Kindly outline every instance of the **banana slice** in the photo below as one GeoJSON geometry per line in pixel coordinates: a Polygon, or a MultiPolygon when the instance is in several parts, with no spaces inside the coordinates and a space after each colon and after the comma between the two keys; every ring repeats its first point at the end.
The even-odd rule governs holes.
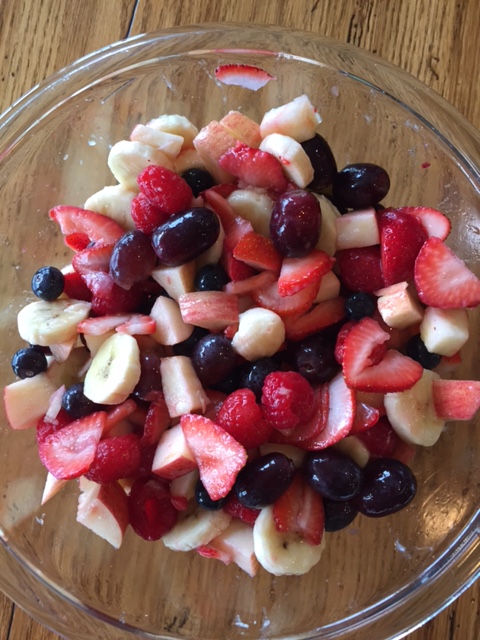
{"type": "Polygon", "coordinates": [[[314,173],[313,167],[309,158],[300,143],[288,136],[278,133],[271,133],[264,138],[259,146],[260,150],[267,152],[274,156],[282,165],[283,171],[287,178],[301,188],[305,188],[313,179],[314,173]]]}
{"type": "Polygon", "coordinates": [[[30,303],[19,312],[17,319],[19,333],[22,339],[32,344],[48,346],[69,341],[77,335],[77,324],[88,317],[91,305],[86,302],[68,299],[58,299],[50,302],[40,300],[30,303]]]}
{"type": "Polygon", "coordinates": [[[401,439],[408,443],[424,446],[431,446],[437,442],[444,428],[445,421],[437,416],[435,412],[432,394],[432,385],[434,380],[440,377],[437,373],[425,369],[422,376],[412,388],[402,392],[386,393],[384,399],[384,404],[388,420],[401,439]]]}
{"type": "Polygon", "coordinates": [[[303,575],[319,562],[325,546],[325,535],[320,545],[311,545],[303,541],[300,536],[295,533],[285,533],[277,531],[273,517],[273,506],[267,506],[262,509],[254,524],[253,531],[255,554],[260,564],[269,572],[275,575],[303,575]]]}
{"type": "Polygon", "coordinates": [[[123,403],[133,391],[140,378],[140,352],[137,342],[134,337],[127,334],[115,333],[102,344],[95,356],[86,374],[84,385],[84,394],[92,401],[101,404],[113,405],[123,403]]]}
{"type": "Polygon", "coordinates": [[[192,510],[186,512],[184,516],[162,539],[167,548],[177,551],[189,551],[194,549],[209,542],[227,528],[231,520],[231,516],[226,513],[222,510],[216,511],[210,511],[194,506],[192,510]]]}

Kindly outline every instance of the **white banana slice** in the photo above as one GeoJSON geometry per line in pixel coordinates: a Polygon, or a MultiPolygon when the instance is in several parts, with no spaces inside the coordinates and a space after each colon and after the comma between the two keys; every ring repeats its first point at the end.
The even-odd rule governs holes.
{"type": "Polygon", "coordinates": [[[86,374],[84,385],[84,392],[87,397],[94,402],[108,405],[119,404],[125,401],[134,389],[140,379],[140,352],[137,342],[134,337],[127,334],[115,333],[101,345],[92,362],[86,374]]]}
{"type": "Polygon", "coordinates": [[[262,141],[260,145],[260,150],[267,152],[274,156],[282,165],[283,171],[287,178],[301,188],[305,188],[313,179],[314,175],[313,167],[309,158],[299,142],[289,136],[277,133],[273,133],[266,136],[262,141]]]}
{"type": "Polygon", "coordinates": [[[319,562],[325,546],[325,535],[320,545],[311,545],[303,541],[297,533],[285,533],[277,531],[273,517],[273,506],[267,506],[262,509],[254,524],[253,531],[255,554],[260,564],[269,572],[275,575],[303,575],[319,562]]]}
{"type": "Polygon", "coordinates": [[[309,99],[306,95],[302,95],[295,98],[293,101],[272,109],[264,114],[260,127],[261,136],[265,138],[268,134],[275,133],[287,134],[299,142],[307,140],[314,136],[318,125],[322,120],[317,110],[311,103],[309,99]]]}
{"type": "Polygon", "coordinates": [[[193,145],[193,140],[198,133],[198,129],[184,116],[176,114],[164,114],[148,122],[147,126],[156,130],[183,137],[183,148],[190,147],[193,145]]]}
{"type": "Polygon", "coordinates": [[[173,171],[173,164],[166,154],[150,145],[147,145],[140,142],[127,140],[123,140],[118,142],[111,148],[107,162],[112,173],[117,180],[125,189],[138,192],[137,176],[149,165],[155,165],[164,167],[173,171]]]}
{"type": "Polygon", "coordinates": [[[58,299],[50,302],[39,300],[26,305],[19,313],[17,319],[19,336],[28,343],[44,346],[48,346],[65,342],[74,338],[77,334],[77,324],[88,317],[91,305],[87,302],[68,299],[58,299]]]}
{"type": "Polygon", "coordinates": [[[429,370],[424,370],[422,377],[413,387],[405,391],[385,394],[384,403],[388,420],[401,439],[408,443],[423,446],[431,446],[437,442],[444,428],[445,421],[437,416],[435,412],[432,394],[432,388],[433,380],[438,379],[439,375],[429,370]]]}
{"type": "Polygon", "coordinates": [[[175,527],[162,537],[163,542],[167,548],[177,551],[189,551],[208,543],[230,525],[231,517],[222,510],[216,511],[210,511],[202,509],[195,505],[191,510],[187,511],[175,526],[175,527]]]}
{"type": "Polygon", "coordinates": [[[312,194],[319,200],[322,216],[322,221],[320,237],[317,243],[316,248],[324,251],[333,257],[337,249],[336,245],[337,237],[336,224],[336,220],[341,214],[329,199],[322,195],[314,193],[312,194]]]}

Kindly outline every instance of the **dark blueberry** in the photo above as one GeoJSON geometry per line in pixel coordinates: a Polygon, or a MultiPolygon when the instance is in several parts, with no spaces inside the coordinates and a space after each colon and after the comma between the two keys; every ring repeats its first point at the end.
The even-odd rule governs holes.
{"type": "Polygon", "coordinates": [[[332,448],[324,449],[326,450],[307,452],[303,460],[302,467],[305,478],[309,485],[324,497],[337,501],[349,500],[357,494],[362,484],[362,470],[351,458],[332,448]]]}
{"type": "Polygon", "coordinates": [[[325,532],[334,532],[345,528],[352,523],[358,513],[357,509],[348,501],[334,501],[323,497],[323,502],[325,518],[325,532]]]}
{"type": "Polygon", "coordinates": [[[321,135],[317,134],[314,137],[301,143],[301,145],[311,161],[314,171],[314,177],[308,188],[314,191],[322,191],[331,185],[334,177],[337,172],[337,167],[334,155],[327,141],[321,135]]]}
{"type": "Polygon", "coordinates": [[[383,168],[371,163],[358,163],[348,165],[338,172],[334,178],[332,188],[333,197],[334,201],[346,207],[354,209],[360,209],[374,206],[380,202],[388,193],[390,186],[390,180],[388,174],[383,168]]]}
{"type": "Polygon", "coordinates": [[[352,294],[345,300],[345,309],[346,315],[349,320],[359,320],[368,316],[372,316],[376,309],[377,308],[376,297],[368,293],[360,291],[352,294]]]}
{"type": "Polygon", "coordinates": [[[270,235],[273,243],[277,250],[284,256],[293,258],[306,256],[317,244],[321,229],[321,214],[320,205],[316,197],[310,192],[298,189],[286,192],[278,197],[273,208],[270,221],[270,235]]]}
{"type": "Polygon", "coordinates": [[[294,478],[295,468],[291,459],[280,453],[275,452],[258,457],[246,465],[239,473],[235,482],[234,490],[241,504],[251,508],[260,508],[272,504],[287,490],[294,478]]]}
{"type": "Polygon", "coordinates": [[[48,363],[45,354],[43,353],[35,347],[27,347],[17,351],[12,358],[11,364],[14,374],[22,379],[34,377],[40,373],[46,371],[48,363]]]}
{"type": "Polygon", "coordinates": [[[415,496],[417,487],[416,479],[409,467],[397,460],[385,458],[378,458],[368,463],[363,470],[363,486],[353,500],[353,505],[363,514],[370,517],[380,517],[392,514],[406,507],[415,496]]]}
{"type": "Polygon", "coordinates": [[[237,390],[241,388],[240,379],[240,370],[236,368],[228,374],[228,375],[218,382],[209,385],[209,389],[210,388],[214,390],[219,391],[228,395],[237,390]]]}
{"type": "Polygon", "coordinates": [[[104,407],[93,402],[84,395],[84,387],[83,383],[78,383],[69,387],[64,393],[62,397],[62,407],[73,419],[78,419],[96,411],[100,410],[104,407]]]}
{"type": "Polygon", "coordinates": [[[162,386],[160,368],[161,360],[164,355],[163,349],[160,345],[156,348],[145,350],[141,350],[140,355],[140,378],[133,392],[134,397],[139,400],[150,402],[156,398],[158,392],[162,390],[162,386]]]}
{"type": "Polygon", "coordinates": [[[58,268],[51,266],[46,266],[37,270],[33,276],[31,286],[33,293],[39,298],[45,301],[52,301],[57,299],[62,294],[64,287],[64,276],[58,268]]]}
{"type": "Polygon", "coordinates": [[[245,364],[242,368],[240,379],[240,388],[247,388],[253,391],[258,401],[261,400],[263,384],[267,375],[280,369],[280,364],[275,360],[273,358],[265,357],[254,362],[245,364]]]}
{"type": "Polygon", "coordinates": [[[335,339],[330,339],[327,334],[320,333],[311,336],[298,343],[295,343],[289,348],[293,354],[293,364],[298,372],[312,384],[316,384],[330,381],[338,372],[340,367],[334,355],[335,347],[335,339]]]}
{"type": "Polygon", "coordinates": [[[233,371],[237,361],[237,355],[232,346],[230,340],[221,334],[208,334],[199,340],[194,347],[191,356],[193,365],[198,376],[203,385],[207,386],[221,382],[224,379],[233,371]]]}
{"type": "Polygon", "coordinates": [[[181,176],[187,183],[190,187],[193,193],[194,197],[197,197],[201,192],[214,186],[215,182],[213,178],[209,172],[203,169],[195,168],[191,168],[182,173],[181,176]]]}
{"type": "Polygon", "coordinates": [[[437,354],[429,352],[426,347],[419,334],[417,334],[410,338],[406,346],[406,354],[411,358],[416,361],[425,369],[431,370],[438,366],[441,360],[441,356],[437,354]]]}
{"type": "Polygon", "coordinates": [[[212,500],[200,479],[198,481],[195,487],[195,499],[198,505],[202,508],[207,510],[214,511],[222,509],[228,500],[228,496],[225,497],[218,500],[212,500]]]}
{"type": "Polygon", "coordinates": [[[146,234],[139,230],[134,230],[126,233],[117,241],[113,249],[110,261],[110,272],[116,284],[126,289],[137,283],[147,279],[156,265],[156,255],[151,243],[150,237],[146,234]]]}
{"type": "Polygon", "coordinates": [[[229,282],[229,277],[221,265],[216,264],[214,265],[206,265],[197,272],[194,283],[195,289],[198,291],[222,291],[224,286],[229,282]]]}
{"type": "Polygon", "coordinates": [[[176,355],[182,355],[190,357],[194,347],[200,339],[209,334],[208,330],[201,327],[195,326],[193,331],[191,335],[185,340],[173,346],[173,350],[176,355]]]}

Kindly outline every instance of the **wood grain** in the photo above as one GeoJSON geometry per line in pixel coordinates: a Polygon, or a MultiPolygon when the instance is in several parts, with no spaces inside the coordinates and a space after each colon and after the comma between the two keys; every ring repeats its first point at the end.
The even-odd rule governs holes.
{"type": "MultiPolygon", "coordinates": [[[[478,53],[478,30],[480,23],[480,3],[476,0],[324,0],[213,0],[86,0],[77,3],[67,0],[1,0],[0,5],[0,110],[4,109],[39,81],[79,57],[126,36],[177,25],[224,21],[282,25],[318,33],[363,47],[396,64],[419,78],[449,101],[476,126],[480,129],[480,101],[478,95],[480,76],[480,57],[478,53]]],[[[478,640],[480,636],[480,586],[479,582],[426,625],[408,636],[408,640],[478,640]]],[[[58,640],[57,636],[41,626],[0,594],[0,640],[58,640]]]]}

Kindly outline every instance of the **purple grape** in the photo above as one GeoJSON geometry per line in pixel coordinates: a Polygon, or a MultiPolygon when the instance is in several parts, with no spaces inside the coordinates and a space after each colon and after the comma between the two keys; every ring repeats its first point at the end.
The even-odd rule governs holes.
{"type": "Polygon", "coordinates": [[[237,356],[231,344],[230,340],[221,334],[209,334],[198,340],[194,347],[191,356],[193,365],[200,380],[204,386],[207,386],[218,383],[228,376],[233,370],[237,361],[237,356]]]}
{"type": "Polygon", "coordinates": [[[234,490],[242,505],[252,508],[258,508],[272,504],[287,490],[294,478],[295,468],[292,460],[283,454],[274,452],[256,458],[245,466],[239,473],[235,482],[234,490]]]}
{"type": "Polygon", "coordinates": [[[339,371],[340,367],[334,355],[335,347],[335,339],[330,339],[325,335],[319,333],[306,338],[289,349],[293,352],[293,363],[298,372],[312,384],[316,384],[330,381],[335,375],[339,371]]]}
{"type": "Polygon", "coordinates": [[[415,496],[417,487],[416,479],[409,467],[397,460],[385,458],[378,458],[368,463],[363,470],[363,486],[352,502],[354,507],[363,514],[370,517],[380,517],[392,514],[407,506],[415,496]]]}
{"type": "Polygon", "coordinates": [[[266,357],[258,360],[252,363],[246,363],[242,369],[240,381],[241,388],[247,388],[253,391],[258,401],[262,400],[261,399],[264,381],[267,375],[276,371],[280,370],[280,364],[272,358],[266,357]]]}
{"type": "Polygon", "coordinates": [[[367,208],[377,205],[388,193],[390,186],[390,180],[387,172],[380,166],[370,163],[359,163],[348,165],[335,175],[332,186],[333,200],[341,206],[356,209],[367,208]]]}
{"type": "Polygon", "coordinates": [[[156,256],[153,250],[149,236],[138,230],[134,230],[126,233],[118,240],[113,249],[110,261],[110,272],[116,284],[128,290],[133,285],[146,279],[155,267],[156,263],[156,256]]]}
{"type": "Polygon", "coordinates": [[[147,401],[153,401],[157,392],[162,390],[162,385],[160,369],[161,358],[164,355],[163,350],[160,346],[156,349],[142,350],[140,353],[140,360],[141,372],[139,381],[136,386],[133,393],[134,397],[140,400],[147,401]]]}
{"type": "Polygon", "coordinates": [[[325,532],[335,532],[345,528],[352,523],[358,513],[357,509],[348,501],[334,501],[323,497],[323,501],[325,520],[325,532]]]}
{"type": "Polygon", "coordinates": [[[317,244],[321,229],[321,215],[320,204],[315,196],[305,190],[294,190],[286,192],[276,200],[272,213],[270,223],[270,235],[273,243],[279,252],[286,257],[302,257],[308,254],[317,244]]]}
{"type": "Polygon", "coordinates": [[[326,498],[337,501],[349,500],[357,494],[362,484],[362,470],[351,458],[336,450],[330,448],[320,451],[307,452],[302,463],[302,467],[306,481],[316,491],[326,498]]]}
{"type": "Polygon", "coordinates": [[[322,191],[331,185],[337,172],[337,165],[332,151],[327,141],[321,135],[317,134],[314,137],[301,143],[301,145],[311,161],[314,171],[314,177],[308,188],[314,191],[322,191]]]}
{"type": "Polygon", "coordinates": [[[155,253],[163,264],[171,266],[178,266],[193,260],[213,245],[217,239],[220,232],[220,223],[215,213],[209,209],[202,207],[198,207],[172,216],[164,223],[155,229],[152,235],[152,243],[155,253]]]}

